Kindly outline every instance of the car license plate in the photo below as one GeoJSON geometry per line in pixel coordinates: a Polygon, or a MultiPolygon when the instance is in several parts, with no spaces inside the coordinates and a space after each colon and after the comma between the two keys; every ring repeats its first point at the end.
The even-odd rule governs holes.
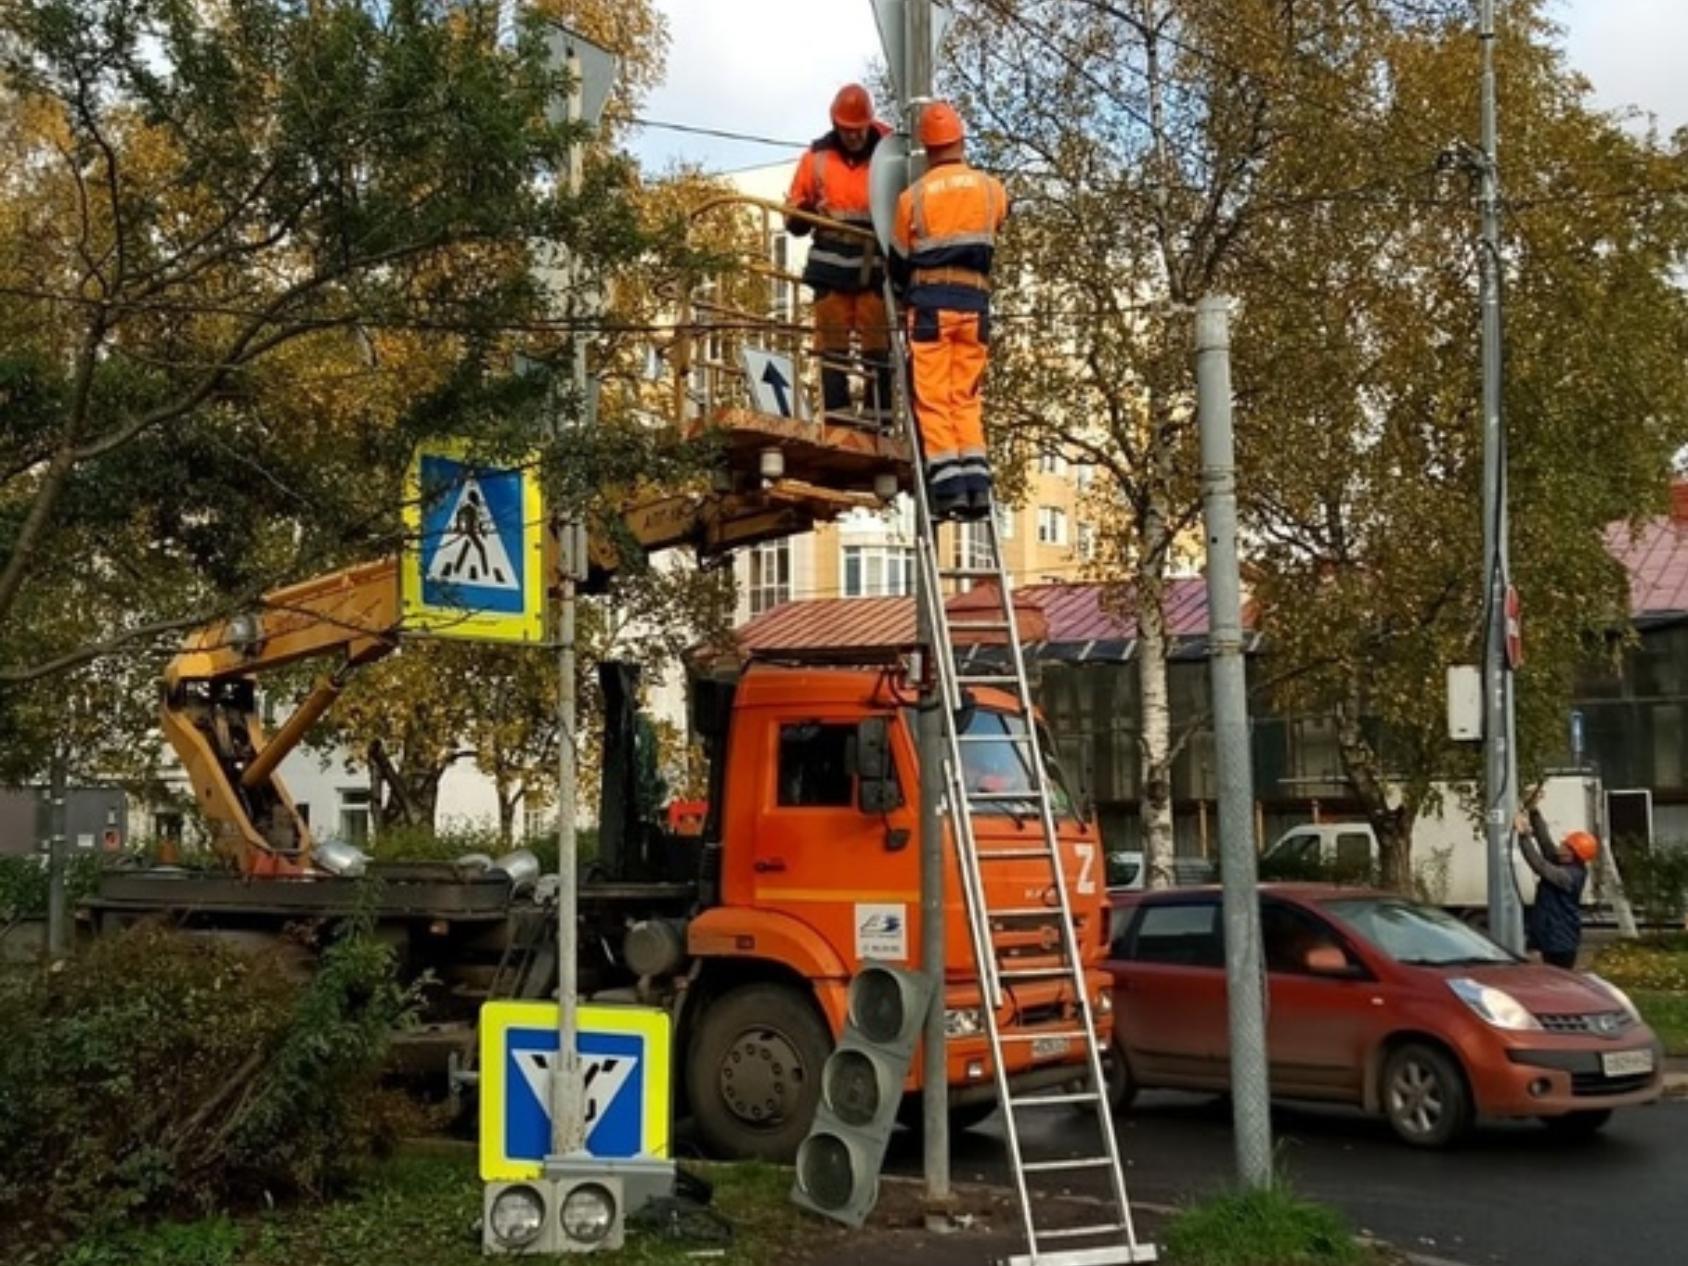
{"type": "Polygon", "coordinates": [[[1069,1047],[1069,1039],[1062,1037],[1046,1037],[1034,1039],[1032,1046],[1032,1058],[1037,1059],[1048,1058],[1067,1054],[1069,1047]]]}
{"type": "Polygon", "coordinates": [[[1605,1076],[1612,1078],[1652,1073],[1654,1069],[1654,1054],[1650,1049],[1602,1053],[1602,1070],[1605,1076]]]}

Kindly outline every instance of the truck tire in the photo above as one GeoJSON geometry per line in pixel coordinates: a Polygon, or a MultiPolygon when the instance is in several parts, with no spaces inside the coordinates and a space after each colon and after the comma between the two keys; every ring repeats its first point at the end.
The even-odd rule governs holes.
{"type": "Polygon", "coordinates": [[[791,1163],[812,1122],[821,1087],[821,1069],[834,1043],[829,1029],[808,994],[788,985],[762,983],[739,987],[711,1001],[698,1019],[694,1039],[685,1058],[687,1095],[700,1133],[711,1154],[728,1159],[755,1159],[791,1163]]]}

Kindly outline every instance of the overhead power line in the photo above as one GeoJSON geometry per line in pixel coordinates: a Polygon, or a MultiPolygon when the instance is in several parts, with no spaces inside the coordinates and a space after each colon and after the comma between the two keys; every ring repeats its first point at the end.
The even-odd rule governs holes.
{"type": "Polygon", "coordinates": [[[784,149],[807,149],[810,142],[776,138],[715,128],[635,117],[629,120],[631,125],[638,128],[670,131],[680,133],[706,136],[784,149]]]}

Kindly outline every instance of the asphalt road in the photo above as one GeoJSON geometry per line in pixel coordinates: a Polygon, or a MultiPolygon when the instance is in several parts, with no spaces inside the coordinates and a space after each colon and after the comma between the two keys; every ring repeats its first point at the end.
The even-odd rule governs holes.
{"type": "MultiPolygon", "coordinates": [[[[1562,1144],[1531,1123],[1484,1128],[1455,1150],[1431,1154],[1398,1144],[1387,1126],[1343,1109],[1281,1108],[1274,1112],[1275,1139],[1284,1169],[1300,1193],[1345,1210],[1357,1226],[1409,1251],[1478,1266],[1665,1266],[1688,1261],[1688,1102],[1620,1112],[1599,1137],[1562,1144]]],[[[1173,1206],[1222,1185],[1234,1170],[1228,1104],[1211,1098],[1151,1092],[1120,1123],[1120,1140],[1129,1164],[1128,1181],[1133,1199],[1173,1206]]],[[[1009,1182],[998,1120],[953,1138],[953,1177],[958,1181],[1009,1182]]],[[[1081,1118],[1050,1111],[1039,1125],[1039,1157],[1055,1155],[1055,1139],[1069,1156],[1089,1151],[1081,1118]]],[[[919,1139],[905,1131],[895,1140],[888,1166],[894,1173],[920,1173],[919,1139]]],[[[1048,1189],[1102,1194],[1102,1184],[1067,1175],[1048,1189]]]]}

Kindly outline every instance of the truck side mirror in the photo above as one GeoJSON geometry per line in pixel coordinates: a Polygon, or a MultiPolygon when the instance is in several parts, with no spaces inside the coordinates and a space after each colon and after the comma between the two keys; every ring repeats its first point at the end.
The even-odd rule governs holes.
{"type": "Polygon", "coordinates": [[[882,716],[865,718],[857,724],[855,739],[855,772],[859,780],[858,805],[862,812],[870,814],[884,814],[902,806],[903,800],[900,786],[896,778],[890,743],[890,719],[882,716]]]}

